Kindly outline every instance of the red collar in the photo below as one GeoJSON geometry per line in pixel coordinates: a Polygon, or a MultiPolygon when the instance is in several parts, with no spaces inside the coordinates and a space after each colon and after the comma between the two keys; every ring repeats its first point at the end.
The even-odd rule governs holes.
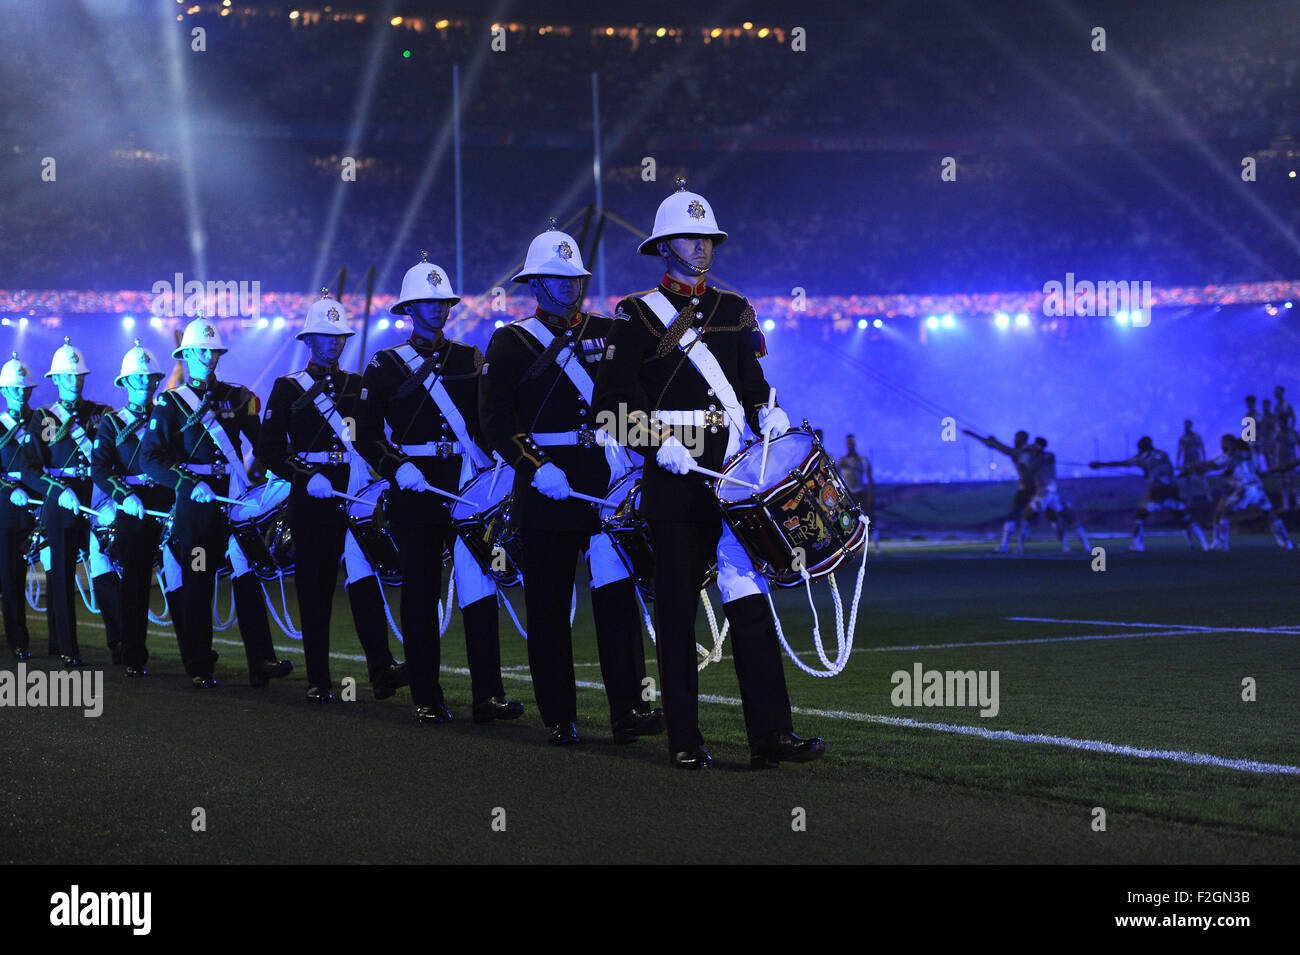
{"type": "Polygon", "coordinates": [[[702,276],[695,285],[689,285],[681,282],[666,274],[659,285],[665,290],[681,296],[693,296],[697,297],[703,294],[706,288],[706,279],[702,276]]]}
{"type": "Polygon", "coordinates": [[[533,316],[549,327],[563,329],[573,328],[581,323],[583,316],[581,312],[577,312],[569,319],[548,312],[538,306],[533,316]]]}
{"type": "Polygon", "coordinates": [[[323,365],[312,360],[309,360],[306,371],[316,380],[322,377],[339,373],[339,366],[337,362],[329,366],[323,365]]]}

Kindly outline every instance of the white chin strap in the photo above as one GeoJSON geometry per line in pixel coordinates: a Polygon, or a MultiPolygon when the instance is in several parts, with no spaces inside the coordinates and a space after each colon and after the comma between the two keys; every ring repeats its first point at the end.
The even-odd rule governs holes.
{"type": "Polygon", "coordinates": [[[583,299],[584,288],[580,285],[579,292],[572,304],[566,305],[555,299],[546,286],[544,280],[539,278],[534,292],[539,304],[544,310],[570,319],[578,310],[583,299]],[[548,301],[552,307],[547,306],[548,301]]]}

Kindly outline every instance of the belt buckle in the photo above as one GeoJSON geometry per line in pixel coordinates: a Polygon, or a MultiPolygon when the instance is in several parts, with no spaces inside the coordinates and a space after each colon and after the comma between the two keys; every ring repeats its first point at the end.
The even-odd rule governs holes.
{"type": "Polygon", "coordinates": [[[710,405],[708,409],[704,412],[704,420],[705,426],[715,429],[725,424],[725,417],[723,412],[714,405],[710,405]]]}
{"type": "Polygon", "coordinates": [[[584,448],[591,448],[597,445],[596,433],[591,428],[582,428],[577,433],[577,439],[578,445],[584,448]]]}
{"type": "Polygon", "coordinates": [[[222,461],[216,461],[211,464],[212,471],[210,476],[217,477],[222,477],[226,475],[226,462],[222,461]]]}
{"type": "Polygon", "coordinates": [[[77,478],[84,478],[89,477],[90,470],[88,465],[79,464],[74,467],[74,476],[77,478]]]}
{"type": "Polygon", "coordinates": [[[438,457],[445,458],[452,456],[453,452],[453,445],[449,442],[441,442],[437,444],[436,453],[438,457]]]}
{"type": "Polygon", "coordinates": [[[346,451],[340,450],[332,450],[328,452],[328,459],[330,464],[343,464],[348,462],[347,454],[346,451]]]}

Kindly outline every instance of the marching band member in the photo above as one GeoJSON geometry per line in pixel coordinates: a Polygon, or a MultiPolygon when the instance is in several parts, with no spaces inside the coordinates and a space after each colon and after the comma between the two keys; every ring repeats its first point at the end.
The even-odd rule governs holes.
{"type": "MultiPolygon", "coordinates": [[[[401,625],[411,691],[419,723],[438,724],[452,720],[439,680],[440,650],[437,615],[444,543],[452,526],[448,499],[431,492],[431,486],[455,494],[478,468],[491,462],[479,444],[478,383],[483,357],[477,348],[445,338],[443,329],[452,306],[459,301],[444,270],[426,259],[406,272],[398,301],[390,308],[391,314],[410,317],[414,327],[409,341],[376,353],[364,370],[358,416],[359,450],[378,475],[391,482],[389,520],[398,550],[401,569],[401,625]]],[[[518,718],[523,712],[522,704],[506,699],[501,677],[496,586],[459,539],[455,540],[454,565],[462,606],[473,699],[473,718],[477,723],[518,718]]]]}
{"type": "MultiPolygon", "coordinates": [[[[25,425],[31,414],[29,403],[35,384],[28,368],[14,351],[13,357],[0,368],[0,392],[3,396],[6,410],[0,414],[0,596],[7,645],[16,660],[30,659],[30,639],[27,627],[25,593],[27,574],[26,546],[35,524],[27,505],[31,496],[22,483],[22,453],[31,439],[25,425]]],[[[54,655],[54,633],[50,632],[51,655],[54,655]]]]}
{"type": "Polygon", "coordinates": [[[614,739],[625,743],[663,730],[662,711],[639,705],[645,662],[633,580],[608,535],[603,533],[593,504],[571,497],[571,490],[603,498],[610,484],[612,466],[620,477],[631,467],[626,453],[595,429],[591,407],[593,375],[604,352],[612,318],[580,312],[587,272],[575,239],[556,229],[552,228],[532,240],[524,266],[513,281],[528,284],[538,303],[534,317],[496,330],[488,346],[480,393],[480,414],[486,439],[515,470],[510,522],[518,529],[527,618],[529,664],[538,705],[552,745],[579,743],[576,727],[576,692],[569,610],[577,559],[585,554],[590,571],[592,608],[614,739]]]}
{"type": "MultiPolygon", "coordinates": [[[[255,455],[270,471],[291,478],[290,528],[295,547],[295,576],[308,678],[307,702],[325,704],[333,701],[329,662],[330,620],[340,563],[347,549],[358,549],[338,493],[354,495],[368,482],[368,469],[353,445],[362,376],[340,369],[338,361],[351,335],[344,307],[322,290],[322,298],[310,306],[303,329],[296,337],[307,345],[311,356],[305,369],[276,379],[269,398],[255,455]]],[[[378,699],[388,698],[405,682],[405,667],[396,663],[389,649],[387,628],[376,577],[371,573],[374,589],[352,584],[347,587],[357,631],[365,653],[372,687],[378,699]]]]}
{"type": "Polygon", "coordinates": [[[826,747],[820,738],[802,739],[795,735],[777,634],[767,599],[768,586],[722,518],[704,477],[690,472],[694,464],[716,470],[737,450],[746,429],[778,436],[790,427],[784,410],[764,406],[770,391],[757,359],[765,352],[752,308],[742,296],[717,291],[705,282],[716,245],[726,240],[707,201],[678,181],[679,190],[659,204],[652,235],[639,246],[642,254],[663,256],[667,272],[657,289],[623,298],[597,377],[594,406],[602,422],[613,421],[621,442],[645,455],[642,506],[654,548],[657,645],[672,765],[685,769],[703,769],[712,763],[698,726],[698,686],[695,627],[701,581],[715,555],[725,612],[729,621],[753,768],[775,767],[781,761],[808,761],[822,756],[826,747]]]}
{"type": "Polygon", "coordinates": [[[227,510],[213,496],[238,499],[251,484],[243,462],[242,439],[255,445],[258,435],[257,397],[245,386],[219,381],[214,374],[221,355],[227,352],[214,325],[200,315],[186,326],[180,345],[171,355],[184,361],[187,370],[185,384],[164,393],[155,405],[140,445],[144,472],[164,487],[173,488],[176,496],[175,527],[170,545],[182,569],[184,621],[178,633],[185,668],[195,689],[215,688],[212,608],[216,574],[224,553],[229,554],[233,566],[235,610],[246,652],[251,686],[260,687],[292,671],[291,661],[276,660],[262,592],[230,532],[227,510]]]}
{"type": "MultiPolygon", "coordinates": [[[[110,498],[117,507],[116,530],[121,564],[122,658],[128,678],[146,677],[148,609],[156,553],[160,548],[163,525],[160,518],[144,514],[146,510],[165,513],[173,508],[175,498],[171,488],[160,485],[142,471],[141,438],[154,406],[154,396],[164,374],[155,356],[136,339],[134,347],[125,353],[115,384],[127,390],[127,405],[102,417],[96,437],[92,462],[92,478],[97,489],[110,498]]],[[[164,578],[175,581],[180,577],[180,568],[168,552],[163,557],[172,567],[164,578]]],[[[178,595],[168,597],[177,624],[178,595]]]]}
{"type": "Polygon", "coordinates": [[[94,434],[109,406],[81,398],[88,369],[83,354],[66,339],[55,352],[46,375],[58,387],[59,401],[33,412],[26,425],[32,440],[24,446],[30,450],[24,457],[23,484],[37,489],[45,502],[40,512],[52,558],[47,574],[49,603],[55,636],[62,662],[69,667],[81,666],[76,621],[76,563],[84,547],[94,595],[106,628],[107,640],[114,662],[121,662],[121,632],[118,579],[80,508],[92,506],[91,466],[94,434]]]}

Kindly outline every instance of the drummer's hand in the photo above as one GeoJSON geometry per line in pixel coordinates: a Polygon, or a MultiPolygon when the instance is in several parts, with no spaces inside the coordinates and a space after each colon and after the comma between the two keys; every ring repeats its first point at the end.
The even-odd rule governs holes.
{"type": "Polygon", "coordinates": [[[191,500],[200,504],[213,502],[214,498],[214,493],[206,483],[202,482],[198,482],[192,490],[190,494],[191,500]]]}
{"type": "Polygon", "coordinates": [[[562,500],[569,497],[571,493],[571,489],[563,471],[551,462],[546,462],[536,471],[531,485],[545,496],[554,500],[562,500]]]}
{"type": "Polygon", "coordinates": [[[314,498],[328,498],[333,496],[334,490],[332,485],[328,478],[319,472],[311,476],[306,485],[306,491],[308,495],[314,498]]]}
{"type": "Polygon", "coordinates": [[[121,511],[131,517],[140,519],[144,517],[144,508],[141,500],[136,494],[131,494],[124,499],[121,506],[121,511]]]}
{"type": "Polygon", "coordinates": [[[25,507],[30,501],[30,497],[24,488],[18,487],[12,491],[9,498],[12,505],[18,507],[25,507]]]}
{"type": "Polygon", "coordinates": [[[399,466],[394,476],[395,482],[400,489],[410,491],[420,491],[429,490],[430,486],[417,466],[412,462],[408,461],[399,466]]]}
{"type": "Polygon", "coordinates": [[[772,437],[777,437],[788,431],[790,427],[790,422],[784,410],[779,407],[770,408],[763,406],[759,411],[759,421],[761,430],[772,437]]]}
{"type": "Polygon", "coordinates": [[[74,513],[78,513],[80,508],[80,502],[75,491],[70,488],[66,488],[61,492],[57,501],[58,505],[74,513]]]}
{"type": "Polygon", "coordinates": [[[683,475],[689,472],[694,461],[691,454],[682,443],[670,435],[663,443],[656,454],[656,461],[664,469],[675,474],[683,475]]]}

